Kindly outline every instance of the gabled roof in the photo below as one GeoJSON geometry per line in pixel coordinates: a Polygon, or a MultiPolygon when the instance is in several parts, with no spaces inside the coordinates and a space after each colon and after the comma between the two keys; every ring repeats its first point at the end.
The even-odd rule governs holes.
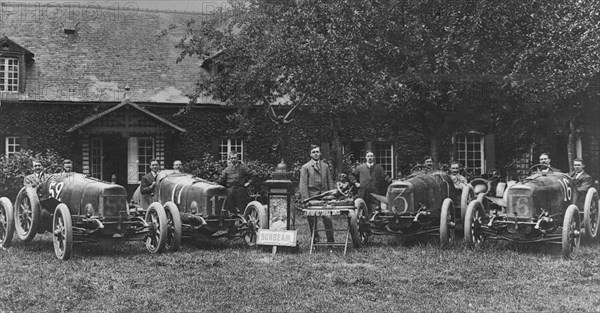
{"type": "Polygon", "coordinates": [[[153,113],[147,110],[132,102],[128,99],[125,99],[124,101],[117,105],[100,113],[91,116],[87,118],[82,122],[74,126],[67,130],[67,132],[73,132],[115,111],[127,106],[131,107],[161,124],[180,132],[186,132],[186,130],[153,113]]]}
{"type": "Polygon", "coordinates": [[[13,53],[23,54],[24,55],[28,58],[29,58],[33,59],[34,55],[33,53],[11,40],[6,36],[0,38],[0,51],[9,51],[13,53]]]}

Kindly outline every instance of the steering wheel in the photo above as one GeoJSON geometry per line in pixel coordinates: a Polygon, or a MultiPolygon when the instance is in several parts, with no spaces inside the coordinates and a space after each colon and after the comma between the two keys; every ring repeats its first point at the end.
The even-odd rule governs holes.
{"type": "Polygon", "coordinates": [[[417,171],[430,170],[434,169],[433,168],[423,164],[418,164],[411,169],[411,173],[413,173],[417,171]]]}
{"type": "Polygon", "coordinates": [[[487,173],[487,179],[492,180],[494,180],[500,177],[498,170],[494,169],[489,169],[487,173]]]}
{"type": "Polygon", "coordinates": [[[537,165],[533,165],[529,170],[529,175],[530,175],[534,172],[543,172],[541,171],[547,169],[547,171],[552,173],[553,171],[551,167],[547,165],[543,164],[535,164],[537,165]]]}

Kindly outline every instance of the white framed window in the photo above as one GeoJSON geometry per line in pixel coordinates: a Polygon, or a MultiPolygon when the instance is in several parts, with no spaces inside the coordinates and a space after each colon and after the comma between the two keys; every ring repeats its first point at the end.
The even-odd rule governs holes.
{"type": "Polygon", "coordinates": [[[0,57],[0,92],[19,92],[19,60],[16,58],[0,57]]]}
{"type": "Polygon", "coordinates": [[[102,138],[92,138],[91,142],[90,153],[90,176],[100,179],[104,179],[103,176],[102,160],[103,152],[103,143],[102,138]]]}
{"type": "Polygon", "coordinates": [[[392,177],[395,172],[394,169],[394,154],[393,145],[388,142],[373,142],[372,149],[375,155],[375,163],[381,165],[386,173],[392,177]]]}
{"type": "Polygon", "coordinates": [[[154,138],[150,137],[138,137],[138,142],[137,146],[138,154],[137,153],[138,159],[138,181],[141,181],[141,178],[150,171],[150,166],[151,160],[155,158],[155,142],[154,138]]]}
{"type": "Polygon", "coordinates": [[[357,142],[353,142],[350,146],[351,152],[353,156],[353,160],[351,161],[362,163],[366,162],[365,155],[367,150],[372,150],[375,155],[375,163],[381,165],[387,175],[394,178],[395,170],[394,158],[395,160],[393,144],[389,142],[385,141],[377,141],[371,142],[359,141],[357,142]]]}
{"type": "Polygon", "coordinates": [[[20,137],[6,137],[5,140],[5,155],[8,157],[16,153],[17,152],[21,151],[21,141],[20,137]]]}
{"type": "Polygon", "coordinates": [[[232,151],[236,151],[239,155],[240,161],[243,161],[243,140],[241,139],[221,139],[219,150],[219,154],[220,158],[221,161],[225,161],[228,160],[228,154],[232,151]]]}
{"type": "Polygon", "coordinates": [[[454,136],[453,139],[456,155],[456,159],[465,169],[470,171],[474,174],[483,174],[485,171],[484,142],[484,135],[477,132],[470,132],[468,133],[454,136]]]}

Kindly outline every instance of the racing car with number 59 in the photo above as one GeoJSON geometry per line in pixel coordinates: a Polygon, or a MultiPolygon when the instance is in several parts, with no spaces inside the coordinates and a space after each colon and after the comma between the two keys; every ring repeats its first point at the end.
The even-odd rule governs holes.
{"type": "Polygon", "coordinates": [[[97,242],[107,240],[137,240],[144,241],[148,250],[152,253],[162,252],[165,246],[167,226],[166,212],[159,206],[152,206],[146,210],[130,210],[127,200],[127,194],[124,187],[102,181],[77,173],[57,173],[43,176],[40,186],[36,188],[27,185],[21,189],[14,204],[6,197],[0,198],[0,246],[10,246],[15,230],[18,237],[25,242],[29,242],[39,233],[50,232],[53,238],[55,255],[62,260],[71,258],[73,242],[97,242]]]}
{"type": "Polygon", "coordinates": [[[469,203],[464,223],[464,238],[467,243],[478,246],[488,239],[497,240],[503,240],[520,243],[529,243],[546,242],[562,244],[562,256],[566,259],[570,259],[579,246],[581,238],[585,234],[586,239],[593,240],[597,239],[598,223],[598,208],[600,204],[597,189],[589,188],[585,195],[578,195],[570,176],[560,172],[553,172],[547,165],[537,164],[530,169],[529,176],[522,181],[511,186],[505,191],[503,198],[479,198],[469,203]],[[487,205],[492,202],[496,205],[487,205]]]}

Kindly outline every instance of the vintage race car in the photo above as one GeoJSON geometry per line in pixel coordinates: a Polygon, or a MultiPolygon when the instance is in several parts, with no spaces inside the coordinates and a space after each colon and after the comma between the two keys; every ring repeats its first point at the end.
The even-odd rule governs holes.
{"type": "Polygon", "coordinates": [[[66,260],[71,257],[73,242],[98,242],[102,240],[143,240],[151,253],[161,252],[165,247],[167,221],[165,212],[162,207],[152,206],[146,211],[130,210],[127,201],[127,194],[124,187],[102,181],[77,173],[60,173],[46,175],[39,187],[35,189],[29,186],[23,187],[18,194],[13,207],[11,201],[5,197],[0,198],[1,246],[10,246],[14,231],[22,241],[29,242],[39,233],[52,232],[55,254],[59,259],[66,260]]]}
{"type": "Polygon", "coordinates": [[[573,185],[571,179],[567,174],[559,172],[540,172],[539,169],[548,168],[544,165],[538,164],[531,168],[529,176],[522,181],[508,187],[501,197],[499,192],[495,197],[488,196],[474,200],[468,206],[464,223],[464,238],[467,243],[479,246],[487,239],[504,240],[520,243],[548,242],[562,244],[562,256],[568,260],[579,246],[583,231],[588,239],[592,240],[597,238],[598,225],[598,209],[600,202],[596,188],[590,188],[585,195],[578,195],[577,190],[573,185]]]}
{"type": "Polygon", "coordinates": [[[460,221],[461,211],[465,211],[469,201],[476,197],[473,186],[469,184],[461,190],[455,188],[451,178],[446,172],[434,170],[423,166],[418,166],[409,177],[404,180],[392,182],[388,188],[386,197],[373,194],[382,204],[380,210],[375,210],[368,205],[360,198],[355,200],[355,207],[357,212],[361,242],[366,243],[370,235],[394,235],[403,237],[429,235],[439,236],[442,245],[446,245],[454,238],[456,221],[460,221]]]}
{"type": "MultiPolygon", "coordinates": [[[[164,207],[168,220],[166,249],[176,251],[180,248],[181,238],[234,237],[242,237],[249,246],[256,246],[257,233],[259,228],[268,229],[268,220],[267,211],[259,201],[251,201],[246,207],[242,215],[230,213],[225,209],[225,201],[227,194],[226,188],[216,183],[201,179],[190,174],[176,173],[171,170],[161,170],[156,179],[157,183],[154,192],[154,201],[149,207],[156,206],[164,207]]],[[[143,200],[139,202],[142,207],[146,206],[143,200]]],[[[135,193],[139,194],[139,187],[135,193]]]]}

